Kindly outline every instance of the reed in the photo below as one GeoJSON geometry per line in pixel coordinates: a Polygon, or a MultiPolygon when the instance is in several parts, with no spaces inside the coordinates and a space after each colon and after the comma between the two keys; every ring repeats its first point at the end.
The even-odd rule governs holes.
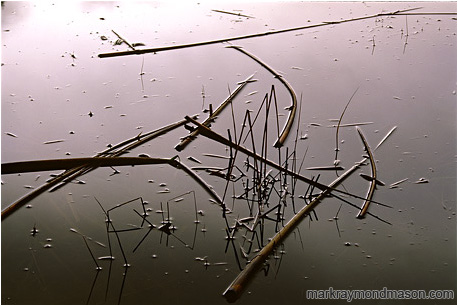
{"type": "Polygon", "coordinates": [[[282,242],[297,226],[304,218],[306,216],[311,213],[316,206],[326,197],[330,194],[331,190],[338,186],[340,184],[361,165],[357,164],[351,168],[334,181],[312,201],[301,209],[270,241],[270,242],[263,247],[244,269],[234,280],[224,292],[223,295],[227,300],[229,302],[235,302],[246,288],[248,284],[257,271],[259,270],[273,250],[279,246],[282,242]]]}
{"type": "Polygon", "coordinates": [[[364,16],[344,20],[332,21],[326,21],[316,24],[296,27],[279,30],[264,32],[241,36],[213,40],[186,44],[144,49],[138,49],[130,51],[123,51],[106,53],[102,53],[97,56],[100,58],[104,58],[152,53],[195,47],[215,44],[226,43],[232,41],[249,39],[296,31],[304,30],[313,28],[358,21],[380,17],[387,16],[397,16],[444,15],[455,15],[458,13],[437,12],[407,13],[411,11],[421,9],[421,7],[416,7],[397,11],[364,16]]]}
{"type": "MultiPolygon", "coordinates": [[[[288,175],[294,176],[295,177],[303,182],[307,183],[323,191],[324,191],[330,188],[334,191],[351,196],[357,198],[366,200],[368,198],[358,196],[354,194],[325,185],[307,178],[299,174],[284,168],[276,163],[266,159],[241,146],[229,141],[229,140],[218,134],[209,129],[190,117],[186,116],[185,118],[197,126],[197,128],[201,130],[200,133],[205,136],[216,141],[226,145],[236,148],[241,152],[259,161],[263,162],[271,167],[283,172],[288,175]]],[[[371,200],[372,203],[376,203],[380,205],[386,205],[382,203],[371,200]]],[[[366,159],[362,160],[365,161],[366,159]]]]}
{"type": "MultiPolygon", "coordinates": [[[[2,211],[1,216],[2,220],[27,203],[37,197],[44,192],[54,187],[55,191],[58,184],[61,187],[66,183],[96,168],[85,165],[81,165],[70,169],[30,192],[14,202],[4,209],[2,211]]],[[[167,133],[187,123],[187,120],[182,120],[180,121],[142,135],[137,135],[137,136],[126,140],[96,155],[95,157],[118,156],[124,154],[133,149],[149,141],[167,133]]],[[[192,117],[197,119],[197,114],[192,117]]],[[[3,173],[3,166],[2,168],[2,175],[3,173]]]]}
{"type": "Polygon", "coordinates": [[[371,176],[370,187],[365,201],[359,212],[357,216],[358,219],[364,218],[364,216],[368,209],[370,204],[370,202],[374,194],[376,186],[377,174],[375,162],[372,152],[368,143],[362,131],[359,127],[356,127],[356,128],[361,139],[364,145],[366,153],[368,154],[371,166],[371,176]]]}
{"type": "Polygon", "coordinates": [[[113,30],[111,31],[121,40],[125,43],[134,51],[136,50],[133,46],[133,45],[129,43],[126,39],[122,38],[118,33],[113,30]]]}
{"type": "MultiPolygon", "coordinates": [[[[289,112],[288,118],[277,140],[273,146],[277,148],[282,147],[288,136],[293,124],[296,112],[297,106],[297,99],[294,90],[290,84],[279,74],[272,68],[258,58],[252,54],[237,46],[228,46],[228,48],[233,48],[248,56],[254,60],[267,70],[285,86],[289,93],[292,100],[292,104],[289,108],[288,106],[289,112]]],[[[278,121],[278,115],[277,118],[278,121]]]]}
{"type": "Polygon", "coordinates": [[[350,103],[357,92],[359,88],[359,86],[354,92],[347,103],[342,112],[339,119],[337,126],[335,140],[336,138],[336,147],[335,152],[336,150],[335,160],[339,159],[338,158],[339,144],[339,130],[341,126],[341,122],[344,115],[350,103]]]}
{"type": "MultiPolygon", "coordinates": [[[[232,101],[236,96],[244,87],[247,84],[252,81],[254,74],[249,76],[246,80],[242,81],[236,89],[236,90],[229,95],[224,102],[222,102],[214,112],[210,111],[210,116],[201,124],[208,127],[223,110],[229,103],[232,103],[232,101]]],[[[199,133],[199,130],[194,130],[179,143],[175,147],[176,151],[181,151],[195,139],[199,133]]]]}

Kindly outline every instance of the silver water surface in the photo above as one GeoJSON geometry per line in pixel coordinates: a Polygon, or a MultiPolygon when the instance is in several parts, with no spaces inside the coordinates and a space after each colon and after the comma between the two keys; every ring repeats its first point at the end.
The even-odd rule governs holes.
{"type": "MultiPolygon", "coordinates": [[[[329,197],[316,210],[318,221],[306,218],[270,259],[270,273],[259,272],[238,303],[259,304],[336,303],[306,299],[306,289],[456,289],[456,18],[450,15],[380,17],[231,42],[251,52],[282,74],[303,101],[299,133],[309,135],[297,144],[298,159],[308,150],[301,174],[308,177],[320,173],[304,168],[332,165],[335,155],[335,123],[354,91],[359,87],[341,123],[374,122],[361,127],[372,149],[394,125],[398,128],[375,153],[379,178],[387,185],[376,190],[375,199],[394,208],[372,205],[369,211],[393,224],[388,225],[373,218],[355,219],[357,210],[343,203],[337,222],[333,219],[342,203],[329,197]],[[398,188],[390,189],[389,184],[406,179],[398,188]],[[415,184],[423,176],[429,183],[415,184]]],[[[149,48],[232,37],[423,6],[418,12],[456,12],[456,2],[310,3],[183,3],[178,6],[167,2],[73,2],[67,3],[3,2],[2,11],[2,162],[71,157],[88,157],[126,139],[182,119],[186,115],[200,114],[200,120],[206,117],[202,108],[215,107],[243,80],[254,73],[257,82],[248,84],[233,102],[237,129],[239,134],[246,109],[257,111],[265,94],[275,85],[282,127],[291,101],[282,84],[255,62],[225,44],[220,44],[135,56],[100,59],[97,54],[127,49],[127,45],[113,46],[117,38],[112,29],[131,43],[143,42],[149,48]],[[256,18],[243,18],[217,12],[213,9],[242,13],[256,18]],[[57,139],[63,142],[44,144],[57,139]]],[[[233,245],[227,245],[222,209],[209,200],[210,196],[182,170],[166,165],[120,167],[117,175],[109,168],[100,168],[79,178],[86,184],[71,183],[56,192],[43,194],[2,222],[2,304],[81,304],[85,303],[162,304],[226,304],[221,294],[239,272],[236,256],[243,262],[238,245],[245,243],[240,231],[233,245]],[[98,272],[82,237],[70,228],[93,239],[86,242],[96,258],[109,255],[105,217],[95,198],[107,209],[139,197],[149,202],[149,221],[159,227],[164,217],[157,210],[168,210],[177,229],[172,236],[143,226],[140,230],[118,233],[130,267],[126,270],[115,235],[110,234],[115,260],[96,260],[103,269],[98,272]],[[201,211],[196,224],[194,204],[201,211]],[[30,232],[34,226],[40,231],[33,237],[30,232]]],[[[128,156],[172,157],[178,154],[182,162],[190,167],[202,166],[186,158],[192,156],[208,166],[227,167],[227,162],[204,154],[230,155],[227,148],[201,136],[181,153],[172,149],[187,132],[183,127],[134,150],[128,156]]],[[[2,176],[2,210],[22,195],[45,183],[51,172],[2,176]]],[[[347,169],[362,158],[363,147],[354,126],[340,128],[340,164],[347,169]]],[[[138,225],[141,203],[137,200],[112,212],[113,223],[119,230],[138,225]]],[[[233,210],[228,221],[248,216],[246,202],[232,199],[232,189],[241,194],[240,182],[230,186],[226,201],[233,210]]],[[[364,167],[343,184],[347,190],[364,197],[369,184],[358,173],[370,174],[370,168],[364,167]]],[[[233,127],[230,107],[222,113],[211,128],[224,135],[233,127]]],[[[198,170],[198,174],[222,196],[225,181],[198,170]]],[[[278,161],[278,152],[271,147],[276,138],[275,119],[269,118],[269,158],[278,161]]],[[[304,204],[298,195],[305,193],[306,185],[298,184],[294,201],[298,209],[304,204]]],[[[335,172],[322,172],[320,181],[326,184],[336,178],[335,172]]],[[[267,226],[263,243],[276,232],[273,223],[267,226]]],[[[297,125],[285,144],[292,152],[297,125]]],[[[294,213],[290,204],[284,214],[287,221],[294,213]]],[[[255,127],[258,148],[263,128],[255,127]]],[[[245,157],[238,157],[238,165],[242,168],[245,157]]],[[[363,201],[352,199],[359,207],[363,201]]]]}

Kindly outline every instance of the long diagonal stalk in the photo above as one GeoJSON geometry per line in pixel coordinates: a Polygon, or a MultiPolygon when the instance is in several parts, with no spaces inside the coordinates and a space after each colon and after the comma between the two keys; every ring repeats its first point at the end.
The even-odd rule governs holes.
{"type": "MultiPolygon", "coordinates": [[[[192,178],[219,204],[223,206],[223,202],[216,192],[202,179],[189,168],[178,160],[176,157],[170,159],[162,158],[132,157],[94,157],[92,158],[81,158],[57,160],[50,160],[13,163],[21,166],[20,172],[27,172],[51,170],[56,168],[63,169],[74,166],[78,169],[81,167],[94,167],[92,168],[111,166],[142,165],[151,164],[168,164],[187,173],[192,178]]],[[[2,220],[10,215],[29,201],[51,187],[48,183],[38,188],[39,192],[33,193],[33,197],[26,195],[26,199],[23,198],[15,202],[3,210],[1,214],[2,220]]],[[[9,173],[16,173],[12,169],[8,169],[11,165],[6,164],[6,167],[9,171],[9,173]]]]}
{"type": "Polygon", "coordinates": [[[270,72],[276,78],[286,87],[291,96],[292,104],[289,108],[289,113],[287,121],[285,125],[282,130],[282,131],[274,145],[274,147],[278,148],[283,146],[283,144],[288,136],[293,124],[296,112],[297,106],[297,100],[296,95],[293,89],[289,83],[279,74],[265,63],[258,58],[252,54],[237,46],[228,46],[228,48],[233,48],[239,51],[248,56],[260,64],[264,68],[270,72]]]}
{"type": "Polygon", "coordinates": [[[357,163],[338,178],[328,185],[328,188],[323,191],[312,201],[298,212],[270,241],[250,262],[239,274],[236,278],[225,291],[223,294],[228,301],[232,302],[236,301],[254,275],[259,270],[273,250],[282,243],[282,242],[297,226],[323,199],[329,195],[331,191],[341,183],[361,165],[357,163]]]}
{"type": "Polygon", "coordinates": [[[427,12],[421,13],[407,13],[407,12],[419,9],[422,7],[418,7],[416,8],[411,8],[392,12],[382,13],[343,20],[327,22],[326,21],[316,24],[296,27],[273,31],[252,34],[243,36],[233,37],[187,44],[153,48],[145,49],[138,49],[130,51],[124,51],[107,53],[103,53],[98,55],[99,58],[115,57],[122,56],[143,54],[150,53],[154,53],[173,50],[215,44],[224,43],[237,40],[249,39],[294,31],[296,31],[325,26],[368,19],[386,16],[419,15],[456,15],[456,13],[427,12]]]}
{"type": "MultiPolygon", "coordinates": [[[[96,155],[97,156],[102,156],[115,157],[120,156],[127,153],[131,150],[170,131],[182,126],[186,123],[182,119],[181,121],[174,123],[153,131],[147,133],[143,135],[138,135],[123,142],[96,155]]],[[[95,169],[97,169],[93,167],[84,167],[73,174],[66,177],[64,182],[57,186],[53,188],[53,191],[64,186],[68,182],[74,179],[79,176],[87,173],[95,169]]],[[[197,114],[192,117],[197,118],[197,114]]]]}

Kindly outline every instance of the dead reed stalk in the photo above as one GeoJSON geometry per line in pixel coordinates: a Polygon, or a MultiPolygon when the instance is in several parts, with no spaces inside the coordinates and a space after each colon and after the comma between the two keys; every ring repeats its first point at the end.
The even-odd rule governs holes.
{"type": "Polygon", "coordinates": [[[285,125],[282,130],[281,134],[279,134],[278,138],[274,145],[274,147],[278,148],[282,147],[288,136],[293,124],[296,112],[297,106],[297,100],[296,95],[293,89],[289,83],[279,74],[272,68],[255,56],[238,46],[228,46],[228,48],[233,48],[248,56],[254,60],[267,70],[285,86],[291,96],[292,102],[292,106],[288,107],[289,113],[287,121],[285,125]]]}
{"type": "Polygon", "coordinates": [[[381,13],[372,15],[337,21],[323,22],[318,24],[302,26],[279,30],[259,33],[242,36],[226,38],[208,41],[199,42],[187,44],[153,48],[145,49],[138,49],[130,51],[125,51],[106,53],[102,53],[97,56],[100,58],[104,58],[122,56],[143,54],[150,53],[154,53],[173,50],[208,45],[228,42],[237,40],[241,40],[254,38],[289,32],[302,30],[331,25],[368,19],[386,16],[420,15],[455,15],[458,13],[446,13],[448,12],[440,13],[435,12],[413,13],[405,13],[407,12],[419,9],[422,7],[418,7],[416,8],[412,8],[385,13],[381,13]]]}
{"type": "Polygon", "coordinates": [[[316,198],[298,212],[270,241],[267,245],[262,248],[259,252],[229,286],[223,294],[228,301],[232,302],[236,301],[254,275],[261,267],[273,250],[279,246],[282,242],[297,226],[324,198],[330,194],[331,190],[338,186],[341,183],[361,165],[357,163],[338,178],[328,185],[326,190],[322,191],[316,198]]]}

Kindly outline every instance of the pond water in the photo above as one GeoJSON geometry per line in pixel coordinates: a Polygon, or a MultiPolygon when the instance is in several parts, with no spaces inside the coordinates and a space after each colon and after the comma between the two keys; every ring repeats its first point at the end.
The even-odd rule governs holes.
{"type": "MultiPolygon", "coordinates": [[[[456,2],[363,2],[359,3],[239,2],[12,2],[2,2],[2,89],[1,144],[2,164],[21,161],[91,157],[123,141],[197,114],[201,123],[207,118],[211,103],[213,110],[251,74],[256,81],[248,83],[210,126],[212,130],[235,141],[248,136],[243,146],[281,165],[291,153],[287,168],[327,185],[365,156],[366,152],[354,124],[360,125],[376,161],[377,179],[386,183],[375,190],[373,200],[391,207],[371,203],[366,219],[355,218],[364,200],[340,194],[348,202],[332,197],[325,198],[272,253],[262,271],[257,273],[236,304],[333,304],[347,301],[307,299],[307,289],[373,289],[456,290],[456,127],[456,15],[419,14],[423,13],[456,12],[456,2]],[[116,34],[141,49],[187,44],[320,24],[305,29],[209,45],[139,55],[99,58],[98,54],[130,50],[116,34]],[[291,95],[280,80],[286,80],[294,90],[299,106],[289,135],[280,151],[273,146],[290,113],[291,95]],[[282,76],[277,77],[248,56],[228,46],[233,44],[256,56],[282,76]],[[385,15],[347,22],[323,24],[419,7],[408,15],[385,15]],[[332,166],[337,158],[345,171],[308,170],[312,167],[332,166]],[[350,99],[339,128],[339,150],[336,158],[336,125],[350,99]],[[243,122],[248,109],[252,121],[260,113],[248,135],[249,122],[243,122]],[[264,96],[271,97],[272,85],[276,91],[267,113],[264,96]],[[378,143],[396,126],[392,134],[375,150],[378,143]],[[401,181],[394,189],[389,185],[401,181]]],[[[209,191],[183,170],[168,164],[102,167],[81,175],[54,192],[44,192],[2,220],[2,304],[226,304],[222,294],[246,264],[305,203],[308,185],[267,165],[265,173],[256,168],[253,158],[201,135],[180,152],[173,148],[190,132],[182,126],[127,152],[126,156],[174,157],[190,168],[222,199],[229,210],[223,219],[223,210],[209,191]],[[261,213],[274,209],[250,231],[253,220],[261,206],[261,213]],[[228,184],[225,178],[232,153],[235,157],[233,177],[228,184]],[[264,185],[257,190],[250,187],[262,180],[264,185]],[[231,231],[237,220],[245,225],[231,231]],[[106,223],[105,211],[110,210],[110,223],[106,223]]],[[[53,175],[63,170],[2,174],[2,210],[21,197],[41,187],[53,175]]],[[[357,174],[372,174],[369,161],[337,188],[365,198],[371,183],[357,174]]],[[[389,303],[456,303],[456,291],[454,299],[430,300],[382,300],[389,303]]],[[[380,303],[364,299],[353,303],[380,303]]]]}

